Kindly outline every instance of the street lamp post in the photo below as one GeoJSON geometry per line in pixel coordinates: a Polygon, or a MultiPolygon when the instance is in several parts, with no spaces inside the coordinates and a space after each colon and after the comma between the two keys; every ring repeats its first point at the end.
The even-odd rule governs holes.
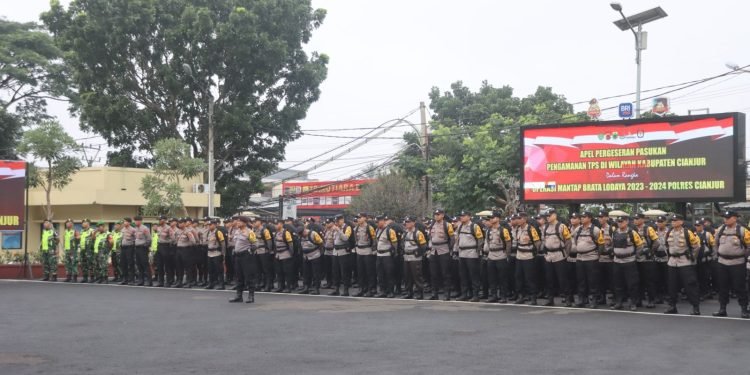
{"type": "MultiPolygon", "coordinates": [[[[210,92],[210,88],[202,90],[204,94],[208,99],[208,168],[208,190],[207,194],[208,198],[208,217],[214,217],[214,206],[213,195],[215,182],[214,179],[214,149],[213,120],[212,122],[214,107],[214,103],[213,98],[210,92]]],[[[195,81],[192,70],[189,64],[183,64],[183,70],[195,81]]]]}
{"type": "Polygon", "coordinates": [[[636,60],[637,67],[635,117],[639,118],[641,114],[640,108],[641,102],[641,51],[646,49],[646,33],[642,31],[642,25],[668,16],[660,6],[628,17],[624,14],[620,3],[614,2],[609,4],[612,9],[616,11],[621,15],[622,19],[614,22],[615,25],[623,31],[630,30],[633,34],[635,38],[636,60]]]}

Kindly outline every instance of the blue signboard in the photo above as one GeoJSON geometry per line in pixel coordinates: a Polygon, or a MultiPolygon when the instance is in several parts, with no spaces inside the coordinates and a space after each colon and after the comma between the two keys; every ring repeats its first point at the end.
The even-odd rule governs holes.
{"type": "Polygon", "coordinates": [[[633,107],[632,103],[622,103],[618,105],[619,117],[622,118],[631,118],[633,115],[633,107]]]}

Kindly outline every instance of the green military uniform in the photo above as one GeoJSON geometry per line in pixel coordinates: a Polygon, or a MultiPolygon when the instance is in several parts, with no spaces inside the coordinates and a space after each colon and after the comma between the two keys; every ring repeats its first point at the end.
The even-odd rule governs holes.
{"type": "Polygon", "coordinates": [[[81,274],[83,278],[81,282],[83,283],[88,282],[94,282],[95,257],[94,256],[93,251],[95,236],[95,231],[91,228],[81,231],[79,245],[79,256],[81,268],[81,274]],[[92,279],[89,281],[89,276],[92,279]]]}
{"type": "Polygon", "coordinates": [[[79,241],[75,229],[65,229],[63,240],[64,260],[64,264],[66,272],[66,282],[77,281],[78,269],[78,251],[79,241]]]}
{"type": "Polygon", "coordinates": [[[122,231],[116,230],[111,233],[112,237],[113,243],[111,251],[111,262],[114,273],[115,281],[119,281],[122,275],[120,265],[120,257],[122,238],[122,231]]]}
{"type": "MultiPolygon", "coordinates": [[[[98,284],[103,282],[108,283],[108,264],[111,245],[110,244],[111,234],[106,231],[104,232],[98,231],[97,230],[93,247],[93,253],[96,260],[95,265],[95,273],[98,284]]],[[[105,225],[103,222],[99,222],[96,226],[101,227],[105,225]]]]}
{"type": "Polygon", "coordinates": [[[58,236],[54,229],[45,229],[42,233],[40,248],[40,252],[43,269],[44,281],[53,280],[51,281],[56,281],[57,277],[57,255],[56,251],[58,244],[58,236]]]}

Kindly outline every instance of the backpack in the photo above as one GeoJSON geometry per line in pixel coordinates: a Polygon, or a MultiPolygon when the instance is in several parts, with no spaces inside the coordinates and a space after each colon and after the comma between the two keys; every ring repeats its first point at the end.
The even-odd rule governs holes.
{"type": "MultiPolygon", "coordinates": [[[[346,224],[351,228],[352,233],[348,241],[351,249],[357,249],[357,239],[356,235],[357,225],[346,224]]],[[[372,247],[374,243],[374,237],[370,236],[371,230],[375,231],[375,227],[368,222],[366,222],[369,241],[369,246],[372,247]]],[[[344,231],[347,230],[345,226],[344,231]]]]}
{"type": "MultiPolygon", "coordinates": [[[[743,225],[736,224],[738,229],[735,233],[729,236],[734,236],[738,237],[740,245],[743,250],[746,250],[746,246],[744,242],[744,239],[745,231],[749,229],[743,225]]],[[[720,239],[723,235],[724,230],[726,225],[722,225],[719,229],[717,233],[716,232],[715,241],[721,240],[720,239]]]]}
{"type": "MultiPolygon", "coordinates": [[[[566,242],[565,241],[560,232],[561,224],[558,220],[555,224],[555,234],[560,241],[560,242],[564,244],[566,242]]],[[[548,222],[547,224],[545,224],[543,233],[546,237],[547,230],[549,226],[548,222]]]]}
{"type": "MultiPolygon", "coordinates": [[[[688,249],[685,253],[688,259],[692,261],[693,260],[691,244],[689,238],[689,231],[687,228],[683,228],[684,238],[685,236],[685,242],[688,248],[688,249]]],[[[669,241],[670,235],[672,231],[672,228],[669,228],[665,236],[665,241],[666,251],[669,256],[669,241]]]]}
{"type": "MultiPolygon", "coordinates": [[[[472,222],[468,224],[470,225],[470,231],[472,235],[475,239],[477,243],[477,249],[479,249],[479,245],[480,239],[476,234],[476,228],[478,224],[472,222]]],[[[460,234],[464,224],[460,224],[458,229],[456,233],[460,234]]]]}
{"type": "MultiPolygon", "coordinates": [[[[445,220],[443,220],[443,228],[445,235],[446,235],[448,244],[450,249],[452,249],[454,240],[453,237],[448,235],[449,231],[448,230],[448,222],[445,220]]],[[[430,232],[436,223],[436,222],[433,221],[430,225],[427,231],[430,232]]],[[[427,241],[431,241],[431,238],[428,233],[425,238],[429,240],[427,241]]]]}
{"type": "Polygon", "coordinates": [[[426,226],[421,222],[416,222],[415,225],[416,230],[422,233],[426,241],[429,243],[430,240],[429,231],[428,231],[426,226]]]}
{"type": "Polygon", "coordinates": [[[392,229],[396,232],[397,242],[397,250],[400,255],[403,251],[403,242],[402,238],[403,234],[405,231],[403,227],[399,224],[394,222],[388,227],[392,229]]]}
{"type": "MultiPolygon", "coordinates": [[[[595,226],[593,224],[589,226],[589,235],[594,243],[597,244],[596,239],[594,239],[594,228],[595,226]]],[[[575,242],[576,246],[577,246],[579,238],[583,229],[583,228],[582,224],[576,231],[575,237],[575,242]]]]}

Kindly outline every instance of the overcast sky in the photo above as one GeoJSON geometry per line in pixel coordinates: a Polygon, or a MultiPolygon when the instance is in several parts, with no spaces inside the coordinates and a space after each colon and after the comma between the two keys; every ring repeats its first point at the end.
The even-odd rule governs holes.
{"type": "MultiPolygon", "coordinates": [[[[611,23],[621,17],[609,7],[609,1],[543,1],[539,0],[507,1],[372,0],[368,1],[314,0],[313,6],[328,9],[327,18],[306,49],[330,55],[328,78],[321,86],[322,94],[301,125],[303,130],[338,129],[343,131],[315,133],[357,136],[366,131],[344,129],[355,127],[372,127],[401,116],[418,107],[420,101],[428,102],[427,94],[433,85],[447,91],[451,82],[461,80],[472,89],[477,89],[483,79],[495,86],[511,85],[518,96],[530,95],[539,86],[549,86],[573,103],[635,91],[634,35],[620,30],[611,23]]],[[[660,5],[669,16],[643,27],[648,33],[648,48],[643,54],[642,86],[644,90],[716,75],[728,71],[727,61],[742,66],[750,64],[750,25],[746,22],[750,1],[731,0],[697,1],[664,0],[660,1],[629,0],[622,3],[626,16],[660,5]]],[[[709,108],[711,112],[750,111],[750,74],[739,74],[670,94],[673,112],[686,115],[689,109],[709,108]]],[[[374,141],[339,161],[320,168],[312,177],[322,179],[347,177],[363,169],[369,161],[382,161],[403,146],[400,141],[383,139],[374,141]]],[[[288,146],[286,167],[326,151],[348,140],[305,136],[288,146]]],[[[11,20],[32,21],[49,6],[49,0],[2,1],[1,15],[11,20]]],[[[91,136],[79,131],[77,119],[69,117],[63,105],[53,105],[51,109],[75,138],[91,136]]],[[[602,108],[635,99],[628,98],[600,102],[602,108]]],[[[400,127],[383,136],[398,137],[409,128],[400,127]]],[[[602,119],[617,119],[617,111],[604,112],[602,119]]],[[[408,119],[417,124],[420,116],[416,113],[408,119]]],[[[575,110],[585,110],[589,104],[577,104],[575,110]]],[[[89,139],[84,142],[102,143],[102,139],[89,139]]],[[[312,167],[314,161],[300,167],[312,167]]]]}

